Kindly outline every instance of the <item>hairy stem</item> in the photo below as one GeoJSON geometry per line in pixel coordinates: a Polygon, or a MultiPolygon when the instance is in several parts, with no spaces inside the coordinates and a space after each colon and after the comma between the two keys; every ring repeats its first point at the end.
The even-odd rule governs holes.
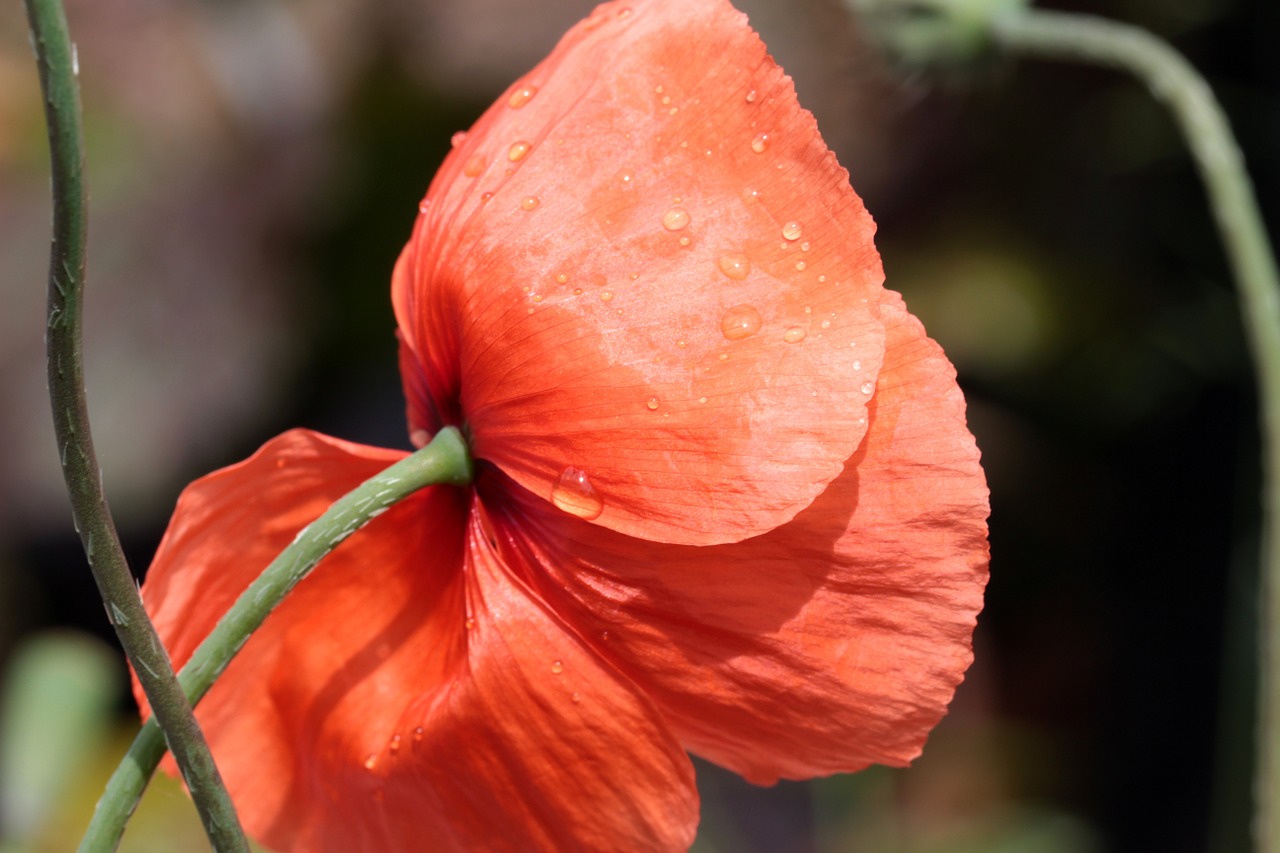
{"type": "Polygon", "coordinates": [[[77,61],[61,0],[25,0],[44,95],[51,154],[53,209],[53,238],[48,289],[47,338],[48,378],[55,431],[76,527],[111,622],[153,708],[183,774],[210,841],[219,853],[248,853],[249,849],[233,806],[187,700],[176,679],[167,654],[147,616],[124,554],[106,501],[90,430],[84,387],[82,355],[82,291],[85,274],[87,203],[77,61]]]}
{"type": "MultiPolygon", "coordinates": [[[[345,539],[392,504],[429,485],[467,485],[473,477],[473,465],[459,430],[449,427],[441,431],[429,445],[384,470],[335,502],[320,518],[301,531],[293,543],[280,554],[242,594],[203,641],[178,676],[192,704],[199,701],[251,635],[292,588],[345,539]]],[[[130,813],[135,807],[166,748],[154,718],[146,723],[109,781],[81,845],[79,853],[106,853],[115,849],[130,813]]]]}

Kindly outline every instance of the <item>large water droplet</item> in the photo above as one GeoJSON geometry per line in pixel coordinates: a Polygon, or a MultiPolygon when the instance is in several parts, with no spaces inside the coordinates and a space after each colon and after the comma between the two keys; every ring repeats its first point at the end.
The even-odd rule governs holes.
{"type": "Polygon", "coordinates": [[[729,309],[722,318],[721,329],[724,336],[730,340],[739,340],[756,334],[762,326],[762,319],[760,314],[752,305],[742,304],[729,309]]]}
{"type": "Polygon", "coordinates": [[[531,144],[525,141],[517,141],[511,145],[508,151],[508,159],[513,162],[521,161],[529,152],[531,148],[531,144]]]}
{"type": "Polygon", "coordinates": [[[538,91],[537,87],[530,85],[521,88],[512,93],[508,101],[508,106],[512,109],[518,109],[522,107],[530,101],[538,91]]]}
{"type": "Polygon", "coordinates": [[[604,503],[584,471],[573,467],[566,467],[561,473],[552,489],[551,500],[556,507],[578,517],[589,520],[596,518],[603,512],[604,503]]]}
{"type": "Polygon", "coordinates": [[[718,265],[721,272],[730,279],[743,280],[750,274],[750,262],[746,255],[732,253],[719,256],[718,265]]]}
{"type": "Polygon", "coordinates": [[[667,230],[676,231],[684,228],[689,224],[691,217],[687,210],[679,207],[673,207],[665,212],[662,218],[662,224],[667,230]]]}
{"type": "Polygon", "coordinates": [[[765,133],[758,133],[753,139],[751,143],[752,150],[756,153],[763,153],[768,149],[770,140],[769,134],[765,133]]]}
{"type": "Polygon", "coordinates": [[[782,236],[787,240],[793,241],[799,239],[802,233],[802,227],[797,221],[787,221],[782,228],[782,236]]]}

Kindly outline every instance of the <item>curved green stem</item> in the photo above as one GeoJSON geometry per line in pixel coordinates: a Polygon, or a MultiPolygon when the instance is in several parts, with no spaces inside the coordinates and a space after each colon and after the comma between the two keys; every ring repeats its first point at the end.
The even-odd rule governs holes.
{"type": "Polygon", "coordinates": [[[1280,540],[1280,274],[1244,162],[1225,115],[1202,76],[1168,44],[1139,28],[1091,16],[1025,9],[1023,0],[846,0],[871,18],[884,40],[903,59],[915,63],[969,61],[994,45],[1008,52],[1098,65],[1132,73],[1171,111],[1189,147],[1207,191],[1214,216],[1238,288],[1244,327],[1255,367],[1260,406],[1264,482],[1260,585],[1261,615],[1259,667],[1257,767],[1255,777],[1255,848],[1262,853],[1280,853],[1280,540]]]}
{"type": "Polygon", "coordinates": [[[248,845],[231,802],[189,704],[176,679],[167,654],[147,616],[124,554],[105,498],[90,429],[84,389],[82,355],[82,289],[85,275],[87,198],[84,176],[84,149],[76,61],[63,8],[58,0],[25,0],[44,95],[51,154],[53,209],[53,236],[48,293],[47,340],[48,378],[55,431],[76,527],[111,622],[164,731],[213,846],[220,853],[248,853],[248,845]]]}
{"type": "MultiPolygon", "coordinates": [[[[414,492],[429,485],[466,485],[472,481],[473,467],[465,442],[458,430],[448,426],[429,445],[384,470],[335,502],[322,516],[299,533],[295,541],[278,556],[242,594],[203,641],[178,676],[192,704],[199,701],[251,635],[291,589],[311,571],[320,560],[373,517],[414,492]]],[[[153,717],[144,726],[110,780],[79,849],[81,853],[106,853],[115,849],[127,821],[166,749],[153,717]]]]}
{"type": "Polygon", "coordinates": [[[1264,485],[1260,599],[1262,603],[1259,665],[1258,748],[1255,782],[1256,816],[1254,830],[1257,851],[1280,853],[1280,694],[1280,542],[1276,541],[1280,528],[1280,275],[1243,160],[1225,115],[1206,82],[1184,58],[1165,43],[1142,29],[1091,17],[1039,11],[999,16],[993,20],[992,33],[997,43],[1011,51],[1091,63],[1128,71],[1143,81],[1155,97],[1169,106],[1192,152],[1205,186],[1239,291],[1244,327],[1254,362],[1261,410],[1264,485]]]}

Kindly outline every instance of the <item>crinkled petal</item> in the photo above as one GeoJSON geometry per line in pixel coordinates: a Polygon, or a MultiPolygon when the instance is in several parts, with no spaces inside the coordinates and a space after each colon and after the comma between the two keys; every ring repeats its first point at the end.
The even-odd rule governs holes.
{"type": "Polygon", "coordinates": [[[656,702],[688,748],[759,783],[857,770],[871,763],[904,764],[918,754],[930,729],[939,720],[971,659],[971,636],[987,575],[987,490],[951,366],[894,294],[883,306],[890,344],[870,411],[867,441],[823,495],[793,522],[758,538],[704,549],[642,542],[544,511],[532,495],[515,502],[498,528],[515,564],[542,581],[537,590],[656,702]]]}
{"type": "Polygon", "coordinates": [[[650,540],[699,545],[738,541],[789,521],[837,476],[863,436],[867,403],[883,357],[883,328],[877,316],[883,271],[872,241],[874,225],[787,79],[743,17],[722,0],[640,0],[603,6],[568,33],[550,57],[505,93],[462,139],[441,168],[394,276],[393,297],[404,345],[412,430],[426,436],[445,423],[468,424],[477,456],[489,460],[530,492],[613,530],[650,540]]]}
{"type": "MultiPolygon", "coordinates": [[[[200,719],[247,829],[267,846],[288,851],[671,850],[687,847],[696,826],[697,800],[689,763],[651,705],[615,670],[570,634],[495,561],[486,542],[477,549],[466,491],[432,487],[395,506],[339,547],[270,615],[197,709],[200,719]]],[[[179,665],[233,599],[295,535],[333,500],[404,454],[353,445],[300,430],[278,437],[248,461],[200,480],[185,492],[144,587],[144,598],[179,665]]]]}

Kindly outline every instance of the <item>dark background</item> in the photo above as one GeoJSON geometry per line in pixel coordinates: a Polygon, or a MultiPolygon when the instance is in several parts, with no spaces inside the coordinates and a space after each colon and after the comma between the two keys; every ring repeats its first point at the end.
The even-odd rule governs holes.
{"type": "MultiPolygon", "coordinates": [[[[957,363],[992,488],[992,580],[976,640],[977,663],[916,767],[759,790],[702,764],[703,851],[1244,851],[1248,846],[1259,478],[1256,402],[1233,289],[1200,183],[1169,118],[1136,83],[1115,73],[1055,63],[998,59],[940,73],[892,67],[861,41],[855,22],[831,2],[742,2],[877,219],[887,277],[957,363]]],[[[407,446],[388,296],[389,271],[452,132],[467,126],[508,83],[542,57],[592,2],[296,0],[219,3],[68,0],[84,89],[93,200],[86,354],[99,454],[130,559],[142,571],[185,481],[243,457],[276,432],[299,425],[382,446],[407,446]]],[[[41,105],[20,7],[0,8],[0,675],[8,672],[0,762],[6,833],[35,850],[69,850],[132,723],[123,685],[107,624],[71,528],[46,411],[41,344],[49,214],[41,105]],[[44,695],[34,672],[59,671],[84,698],[76,736],[16,729],[22,693],[44,695]],[[44,743],[37,768],[21,747],[44,743]]],[[[1211,80],[1238,134],[1273,235],[1280,198],[1280,3],[1118,0],[1056,5],[1140,24],[1171,40],[1211,80]]],[[[199,849],[199,830],[181,793],[159,785],[124,849],[199,849]]]]}

